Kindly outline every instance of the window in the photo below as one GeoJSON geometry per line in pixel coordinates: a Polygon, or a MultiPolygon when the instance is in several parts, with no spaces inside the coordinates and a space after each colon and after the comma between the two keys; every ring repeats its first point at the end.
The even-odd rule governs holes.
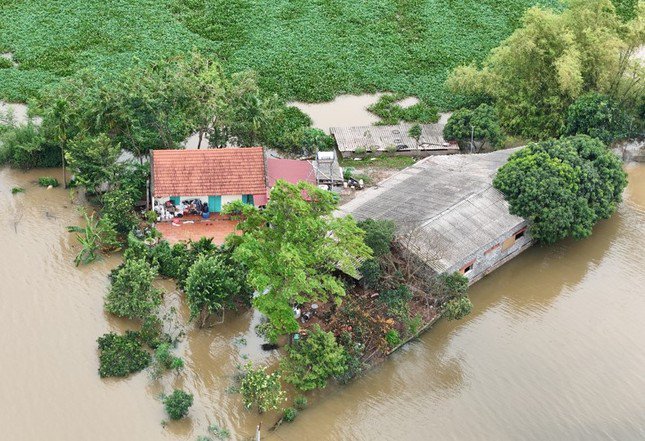
{"type": "Polygon", "coordinates": [[[526,228],[524,228],[522,229],[516,233],[515,234],[515,240],[517,240],[525,236],[526,228]]]}
{"type": "Polygon", "coordinates": [[[254,205],[254,200],[253,195],[248,194],[246,195],[242,195],[242,202],[246,204],[253,205],[254,205]]]}
{"type": "Polygon", "coordinates": [[[465,266],[461,268],[460,272],[464,275],[472,270],[474,266],[475,260],[473,260],[465,265],[465,266]]]}

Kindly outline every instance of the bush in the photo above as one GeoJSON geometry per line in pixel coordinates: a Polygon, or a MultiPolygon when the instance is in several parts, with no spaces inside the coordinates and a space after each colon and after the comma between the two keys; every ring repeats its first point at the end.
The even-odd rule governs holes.
{"type": "Polygon", "coordinates": [[[342,345],[345,350],[346,356],[346,363],[347,369],[343,374],[335,376],[335,379],[342,384],[346,384],[364,370],[366,364],[363,362],[364,346],[361,342],[355,341],[351,333],[345,331],[338,337],[338,342],[342,345]]]}
{"type": "Polygon", "coordinates": [[[381,269],[379,264],[375,259],[371,259],[364,262],[359,269],[362,276],[361,280],[365,287],[371,289],[376,290],[380,289],[381,285],[381,269]]]}
{"type": "Polygon", "coordinates": [[[399,334],[397,330],[393,329],[391,329],[385,334],[385,338],[388,344],[391,348],[393,348],[397,346],[401,343],[401,339],[399,334]]]}
{"type": "Polygon", "coordinates": [[[59,186],[59,182],[56,178],[50,177],[42,177],[38,178],[38,184],[42,187],[47,187],[51,186],[53,187],[57,187],[59,186]]]}
{"type": "Polygon", "coordinates": [[[298,396],[294,398],[294,408],[300,411],[304,410],[307,406],[308,405],[308,401],[306,397],[301,395],[298,396]]]}
{"type": "Polygon", "coordinates": [[[384,291],[378,298],[379,301],[387,306],[389,314],[401,320],[407,319],[409,314],[409,309],[408,304],[413,297],[412,293],[407,286],[400,284],[398,288],[384,291]]]}
{"type": "Polygon", "coordinates": [[[25,190],[24,188],[20,187],[12,187],[11,192],[14,195],[19,193],[23,193],[25,190]]]}
{"type": "Polygon", "coordinates": [[[316,323],[306,338],[287,347],[288,357],[282,360],[281,367],[286,373],[285,380],[300,390],[307,391],[316,388],[325,388],[328,378],[341,375],[347,370],[347,360],[344,348],[336,342],[334,335],[330,332],[324,332],[316,323]]]}
{"type": "Polygon", "coordinates": [[[492,184],[503,193],[510,206],[510,212],[529,220],[531,237],[544,243],[552,243],[570,236],[579,239],[589,236],[595,223],[599,220],[609,218],[615,211],[627,182],[620,159],[607,149],[601,141],[584,135],[531,144],[511,156],[506,164],[499,169],[492,184]]]}
{"type": "Polygon", "coordinates": [[[487,143],[494,147],[499,147],[503,140],[503,134],[499,120],[493,108],[485,103],[473,110],[467,109],[459,109],[451,115],[443,131],[444,138],[448,141],[457,141],[462,149],[466,151],[470,151],[470,140],[472,134],[475,152],[480,151],[487,143]]]}
{"type": "Polygon", "coordinates": [[[433,123],[438,121],[439,117],[437,108],[423,101],[405,108],[396,103],[404,97],[391,94],[385,94],[380,98],[378,102],[370,106],[368,110],[381,118],[378,124],[383,125],[397,125],[401,121],[412,123],[433,123]]]}
{"type": "Polygon", "coordinates": [[[444,305],[443,310],[443,315],[449,320],[459,320],[468,315],[472,310],[473,305],[468,297],[464,296],[460,296],[450,300],[444,305]]]}
{"type": "Polygon", "coordinates": [[[372,249],[374,257],[379,257],[390,253],[390,248],[393,241],[396,227],[394,221],[367,219],[356,224],[365,232],[365,244],[369,246],[372,249]]]}
{"type": "Polygon", "coordinates": [[[171,347],[170,343],[165,342],[158,345],[156,349],[154,354],[155,360],[160,368],[167,370],[171,370],[172,369],[177,370],[182,369],[184,365],[183,360],[179,357],[174,356],[170,351],[171,347]]]}
{"type": "Polygon", "coordinates": [[[294,421],[298,414],[298,410],[292,407],[288,408],[284,409],[283,420],[287,422],[291,422],[294,421]]]}
{"type": "Polygon", "coordinates": [[[459,272],[455,272],[451,274],[443,274],[439,276],[440,281],[443,282],[444,286],[447,290],[448,296],[452,298],[458,296],[465,295],[468,289],[469,285],[469,279],[460,273],[459,272]]]}
{"type": "Polygon", "coordinates": [[[106,217],[112,220],[118,233],[126,237],[138,224],[139,220],[134,212],[134,207],[135,201],[132,195],[128,190],[122,189],[114,189],[104,194],[101,199],[103,205],[102,210],[102,216],[106,217]]]}
{"type": "Polygon", "coordinates": [[[61,152],[59,146],[51,143],[46,143],[41,136],[40,129],[31,121],[24,125],[12,126],[4,129],[0,137],[0,164],[6,164],[16,168],[27,169],[37,167],[53,167],[60,166],[61,162],[61,152]]]}
{"type": "Polygon", "coordinates": [[[152,349],[156,349],[159,345],[168,340],[168,336],[163,333],[163,323],[161,319],[155,315],[151,314],[144,319],[140,332],[140,338],[142,342],[146,344],[152,349]]]}
{"type": "Polygon", "coordinates": [[[102,377],[125,377],[131,373],[139,371],[147,367],[151,360],[150,354],[142,348],[137,333],[130,331],[126,331],[125,335],[119,335],[112,333],[106,334],[98,339],[98,345],[100,353],[99,360],[100,360],[99,375],[102,377]]]}
{"type": "Polygon", "coordinates": [[[13,62],[9,59],[4,57],[0,57],[0,69],[5,69],[12,68],[13,66],[13,62]]]}
{"type": "Polygon", "coordinates": [[[255,369],[250,361],[248,364],[244,366],[243,376],[240,383],[240,392],[243,398],[244,404],[247,409],[251,409],[253,406],[257,406],[259,413],[278,408],[280,403],[285,401],[285,394],[281,386],[279,374],[275,372],[270,374],[266,374],[266,367],[262,367],[255,369]]]}
{"type": "Polygon", "coordinates": [[[151,267],[148,262],[142,259],[126,259],[124,266],[118,270],[113,280],[111,288],[106,297],[105,305],[106,310],[118,316],[132,319],[137,318],[143,319],[147,317],[161,304],[161,292],[152,286],[152,282],[156,275],[155,269],[151,267]]]}
{"type": "Polygon", "coordinates": [[[181,390],[175,389],[171,395],[165,397],[163,401],[164,407],[171,420],[178,420],[186,416],[193,403],[193,395],[181,390]]]}

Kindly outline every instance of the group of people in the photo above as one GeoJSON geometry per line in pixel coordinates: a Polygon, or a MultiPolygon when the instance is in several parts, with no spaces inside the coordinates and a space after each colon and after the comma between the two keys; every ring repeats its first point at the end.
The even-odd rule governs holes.
{"type": "Polygon", "coordinates": [[[164,221],[182,217],[189,214],[200,215],[208,214],[209,210],[208,203],[203,202],[199,199],[192,200],[181,201],[176,205],[171,201],[166,201],[163,205],[155,201],[154,210],[157,214],[157,221],[164,221]]]}

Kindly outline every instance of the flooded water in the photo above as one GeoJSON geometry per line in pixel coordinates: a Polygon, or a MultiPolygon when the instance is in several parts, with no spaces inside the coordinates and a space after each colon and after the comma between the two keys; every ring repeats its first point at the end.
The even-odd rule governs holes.
{"type": "MultiPolygon", "coordinates": [[[[473,314],[460,322],[441,321],[425,335],[349,386],[331,387],[291,424],[285,424],[267,438],[287,441],[306,440],[645,440],[645,321],[642,317],[645,307],[645,165],[629,165],[630,185],[619,211],[611,220],[601,223],[588,240],[530,250],[472,287],[473,314]]],[[[234,432],[233,439],[248,439],[260,418],[242,408],[239,395],[228,393],[238,363],[244,363],[245,355],[256,361],[273,362],[275,355],[261,351],[253,329],[256,317],[250,312],[228,318],[226,325],[200,331],[187,326],[188,336],[178,349],[187,366],[182,375],[168,374],[158,383],[143,372],[124,380],[100,380],[95,338],[106,332],[123,330],[134,325],[103,313],[103,297],[108,286],[107,273],[120,262],[118,255],[78,269],[71,264],[78,245],[64,227],[80,221],[65,189],[42,190],[34,181],[41,175],[59,175],[51,170],[26,173],[0,168],[0,236],[4,250],[0,255],[0,349],[0,426],[3,440],[193,440],[206,433],[207,424],[216,423],[234,432]],[[180,386],[196,395],[188,420],[161,426],[165,415],[158,395],[180,386]],[[26,189],[25,194],[11,195],[10,188],[19,185],[26,189]]],[[[168,305],[179,305],[184,321],[187,314],[172,286],[165,283],[168,305]]],[[[275,422],[275,415],[264,415],[265,427],[275,422]]]]}

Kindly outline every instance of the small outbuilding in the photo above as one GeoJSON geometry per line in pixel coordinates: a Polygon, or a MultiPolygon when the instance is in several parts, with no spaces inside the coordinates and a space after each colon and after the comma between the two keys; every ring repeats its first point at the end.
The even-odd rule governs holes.
{"type": "Polygon", "coordinates": [[[303,181],[316,185],[317,184],[315,171],[311,163],[307,161],[299,160],[276,158],[267,158],[267,179],[269,188],[273,187],[278,179],[281,179],[293,184],[303,181]]]}
{"type": "Polygon", "coordinates": [[[344,157],[367,154],[380,154],[386,152],[394,154],[422,156],[435,155],[443,155],[459,153],[459,148],[457,144],[447,142],[443,137],[444,124],[421,124],[421,134],[418,140],[410,136],[409,132],[414,124],[403,124],[392,126],[368,126],[346,127],[334,127],[330,129],[330,133],[335,139],[340,154],[344,157]]]}
{"type": "Polygon", "coordinates": [[[435,274],[459,272],[474,282],[517,255],[530,246],[532,241],[527,231],[528,222],[524,219],[509,213],[509,207],[502,194],[492,186],[492,181],[498,169],[516,149],[483,154],[461,155],[446,157],[428,157],[392,176],[374,188],[367,189],[351,201],[339,208],[338,215],[351,214],[360,221],[368,218],[393,220],[397,226],[397,235],[402,246],[435,274]]]}

